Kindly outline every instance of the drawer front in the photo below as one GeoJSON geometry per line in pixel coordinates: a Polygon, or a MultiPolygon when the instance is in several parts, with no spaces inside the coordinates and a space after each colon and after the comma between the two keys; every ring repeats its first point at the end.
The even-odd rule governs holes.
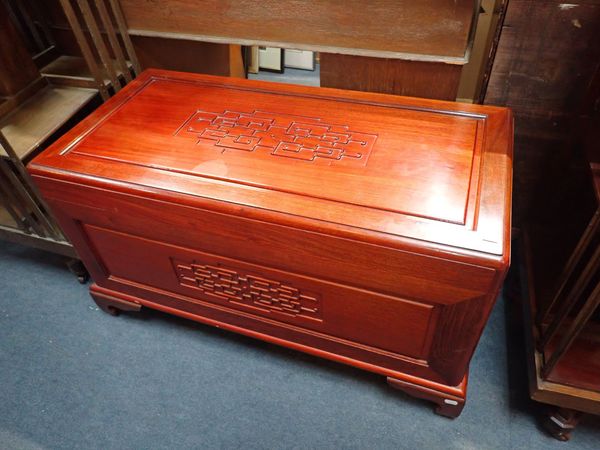
{"type": "Polygon", "coordinates": [[[200,301],[245,312],[279,322],[317,331],[380,350],[419,359],[427,355],[433,306],[383,295],[249,263],[236,259],[228,258],[185,247],[172,245],[91,225],[83,225],[83,229],[109,281],[126,284],[131,283],[175,293],[188,298],[190,302],[200,301]]]}

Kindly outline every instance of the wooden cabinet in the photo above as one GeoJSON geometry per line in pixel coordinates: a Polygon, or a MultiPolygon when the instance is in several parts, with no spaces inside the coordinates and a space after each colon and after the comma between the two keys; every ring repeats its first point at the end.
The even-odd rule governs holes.
{"type": "Polygon", "coordinates": [[[464,404],[469,363],[509,264],[512,137],[512,120],[509,110],[382,95],[301,87],[153,70],[145,72],[33,161],[28,169],[95,280],[90,294],[106,310],[154,308],[382,374],[395,386],[438,403],[441,414],[457,417],[464,404]]]}
{"type": "Polygon", "coordinates": [[[523,268],[523,310],[529,378],[529,391],[532,399],[551,406],[546,408],[542,424],[557,439],[568,440],[582,413],[600,415],[600,174],[600,168],[597,142],[600,137],[600,114],[580,120],[575,130],[574,152],[577,157],[565,171],[566,187],[562,194],[552,199],[553,207],[548,215],[530,223],[525,230],[523,246],[525,264],[523,268]]]}

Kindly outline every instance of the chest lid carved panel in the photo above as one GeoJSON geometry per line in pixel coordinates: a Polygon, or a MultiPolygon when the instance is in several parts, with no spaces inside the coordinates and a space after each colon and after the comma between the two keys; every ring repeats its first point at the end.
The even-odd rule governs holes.
{"type": "Polygon", "coordinates": [[[176,134],[197,139],[198,144],[211,144],[223,152],[234,150],[252,152],[263,152],[274,156],[294,159],[309,162],[331,164],[347,163],[357,165],[365,165],[377,138],[375,134],[364,133],[353,131],[346,125],[331,124],[317,118],[259,111],[254,111],[249,113],[228,111],[218,113],[198,110],[177,130],[176,134]]]}
{"type": "Polygon", "coordinates": [[[509,200],[512,145],[512,117],[507,109],[329,89],[322,89],[163,71],[147,71],[130,84],[124,92],[105,104],[28,166],[33,171],[46,167],[86,179],[101,179],[144,194],[150,191],[164,197],[179,196],[204,207],[219,203],[218,209],[229,214],[231,209],[249,216],[261,211],[308,219],[339,231],[339,224],[350,229],[376,231],[393,246],[402,237],[502,255],[510,216],[509,200]]]}

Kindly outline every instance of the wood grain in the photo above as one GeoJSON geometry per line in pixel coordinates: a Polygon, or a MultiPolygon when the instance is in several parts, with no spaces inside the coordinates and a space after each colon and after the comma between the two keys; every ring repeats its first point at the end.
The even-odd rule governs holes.
{"type": "Polygon", "coordinates": [[[197,36],[199,40],[248,45],[267,45],[338,53],[361,54],[371,56],[454,61],[464,63],[474,9],[473,2],[466,0],[453,1],[435,0],[424,2],[414,2],[406,0],[379,0],[366,3],[356,0],[343,2],[331,1],[272,0],[257,2],[249,0],[235,1],[211,0],[200,3],[193,0],[161,0],[155,1],[121,0],[131,35],[139,34],[188,37],[197,36]]]}
{"type": "Polygon", "coordinates": [[[433,62],[409,61],[401,60],[325,53],[320,53],[320,68],[321,86],[362,91],[419,97],[443,100],[456,100],[462,65],[433,62]]]}
{"type": "MultiPolygon", "coordinates": [[[[143,69],[152,68],[209,74],[214,75],[229,76],[234,66],[230,46],[225,44],[218,44],[185,40],[138,36],[131,36],[134,48],[143,69]]],[[[234,75],[240,75],[237,71],[234,75]]]]}
{"type": "Polygon", "coordinates": [[[600,42],[597,37],[597,31],[600,27],[600,3],[596,0],[565,3],[557,0],[541,2],[522,0],[511,0],[508,5],[485,98],[485,104],[507,106],[513,109],[516,118],[515,155],[515,223],[519,225],[555,209],[554,200],[564,195],[571,182],[565,175],[565,169],[574,165],[577,154],[573,146],[573,138],[578,135],[578,116],[585,116],[595,108],[600,97],[600,90],[590,90],[594,78],[600,79],[600,42]]]}

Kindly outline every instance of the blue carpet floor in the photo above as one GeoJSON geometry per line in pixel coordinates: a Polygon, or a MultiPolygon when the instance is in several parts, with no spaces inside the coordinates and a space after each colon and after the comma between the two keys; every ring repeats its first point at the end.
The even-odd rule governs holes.
{"type": "Polygon", "coordinates": [[[453,421],[433,414],[430,403],[414,399],[388,387],[382,377],[150,310],[113,317],[98,310],[83,287],[65,268],[61,257],[0,241],[0,449],[156,449],[203,448],[285,449],[289,448],[360,449],[599,449],[600,425],[593,416],[584,420],[567,445],[550,438],[537,426],[537,407],[527,399],[521,341],[507,319],[507,304],[501,299],[497,304],[472,362],[468,402],[461,417],[453,421]]]}

